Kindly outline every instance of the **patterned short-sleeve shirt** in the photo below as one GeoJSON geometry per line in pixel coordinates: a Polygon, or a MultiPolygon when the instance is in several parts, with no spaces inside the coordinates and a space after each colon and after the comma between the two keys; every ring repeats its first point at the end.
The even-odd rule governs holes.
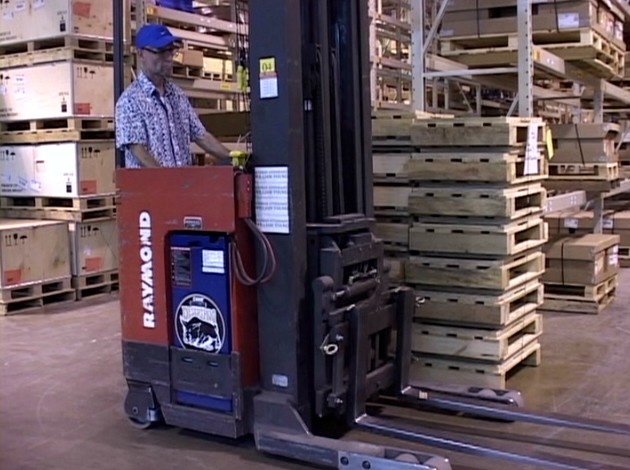
{"type": "Polygon", "coordinates": [[[165,92],[163,97],[145,74],[141,73],[138,77],[121,95],[116,105],[116,146],[125,151],[125,164],[127,168],[139,168],[143,167],[130,150],[130,144],[142,144],[162,167],[175,167],[192,165],[192,157],[189,145],[206,132],[185,93],[177,86],[168,80],[165,85],[165,92]]]}

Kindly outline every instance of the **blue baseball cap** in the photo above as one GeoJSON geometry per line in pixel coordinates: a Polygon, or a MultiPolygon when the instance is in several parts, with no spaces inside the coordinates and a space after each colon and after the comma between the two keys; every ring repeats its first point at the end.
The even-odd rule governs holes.
{"type": "Polygon", "coordinates": [[[137,49],[152,48],[160,50],[177,43],[181,42],[181,39],[173,35],[165,26],[157,24],[144,24],[136,34],[136,45],[137,49]]]}

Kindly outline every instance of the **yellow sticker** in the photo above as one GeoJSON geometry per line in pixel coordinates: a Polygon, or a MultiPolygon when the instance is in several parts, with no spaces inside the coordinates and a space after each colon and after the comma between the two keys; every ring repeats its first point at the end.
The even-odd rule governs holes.
{"type": "Polygon", "coordinates": [[[260,68],[260,73],[262,74],[275,72],[275,58],[271,57],[273,58],[263,58],[259,60],[260,68]]]}
{"type": "Polygon", "coordinates": [[[154,7],[148,6],[146,8],[146,14],[149,15],[155,15],[156,13],[156,9],[154,7]]]}
{"type": "Polygon", "coordinates": [[[551,128],[547,128],[546,137],[546,143],[548,158],[550,160],[553,158],[554,154],[553,137],[551,128]]]}
{"type": "Polygon", "coordinates": [[[223,82],[220,85],[220,89],[225,90],[232,90],[232,84],[223,82]]]}

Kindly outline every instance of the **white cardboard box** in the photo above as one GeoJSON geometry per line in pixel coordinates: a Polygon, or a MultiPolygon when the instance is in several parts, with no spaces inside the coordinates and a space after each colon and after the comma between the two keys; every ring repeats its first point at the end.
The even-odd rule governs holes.
{"type": "Polygon", "coordinates": [[[71,277],[69,230],[66,222],[55,221],[0,219],[0,283],[1,288],[71,277]]]}
{"type": "Polygon", "coordinates": [[[111,38],[113,34],[113,11],[112,0],[11,0],[7,2],[0,2],[0,45],[6,45],[19,42],[49,38],[67,34],[74,34],[104,38],[111,38]]]}
{"type": "Polygon", "coordinates": [[[118,238],[117,221],[113,219],[93,222],[69,223],[69,228],[71,240],[72,274],[78,276],[118,269],[118,238]]]}
{"type": "Polygon", "coordinates": [[[0,119],[6,121],[33,120],[37,119],[77,117],[113,117],[114,111],[113,66],[109,65],[95,65],[89,62],[73,61],[60,61],[51,63],[3,70],[0,85],[0,119]]]}
{"type": "Polygon", "coordinates": [[[0,146],[0,195],[12,197],[18,196],[61,197],[76,197],[103,194],[111,194],[115,192],[115,150],[113,141],[73,142],[29,145],[0,146]]]}

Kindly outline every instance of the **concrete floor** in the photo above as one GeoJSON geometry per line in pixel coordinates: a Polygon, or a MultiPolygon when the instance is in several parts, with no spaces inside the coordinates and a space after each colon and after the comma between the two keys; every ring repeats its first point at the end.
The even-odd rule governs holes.
{"type": "MultiPolygon", "coordinates": [[[[249,439],[235,443],[173,428],[139,431],[130,426],[122,412],[125,389],[121,367],[118,301],[112,297],[80,303],[45,313],[0,318],[0,470],[88,469],[145,470],[302,469],[308,467],[258,454],[249,439]]],[[[621,273],[619,297],[608,310],[598,316],[546,314],[544,320],[543,359],[541,367],[522,369],[507,385],[523,392],[530,408],[630,423],[630,268],[621,273]]],[[[478,435],[487,432],[506,437],[526,434],[536,436],[515,444],[510,443],[511,449],[532,452],[543,451],[595,461],[597,457],[568,449],[599,446],[601,464],[591,468],[630,468],[630,438],[535,427],[531,425],[460,420],[468,431],[478,435]],[[540,446],[536,439],[550,439],[563,446],[563,451],[540,446]]],[[[434,453],[450,456],[453,468],[470,469],[538,468],[534,466],[508,464],[434,449],[434,453]]],[[[428,427],[437,422],[455,422],[454,418],[418,412],[414,421],[428,427]]],[[[406,446],[410,445],[352,431],[347,437],[406,446]]]]}

